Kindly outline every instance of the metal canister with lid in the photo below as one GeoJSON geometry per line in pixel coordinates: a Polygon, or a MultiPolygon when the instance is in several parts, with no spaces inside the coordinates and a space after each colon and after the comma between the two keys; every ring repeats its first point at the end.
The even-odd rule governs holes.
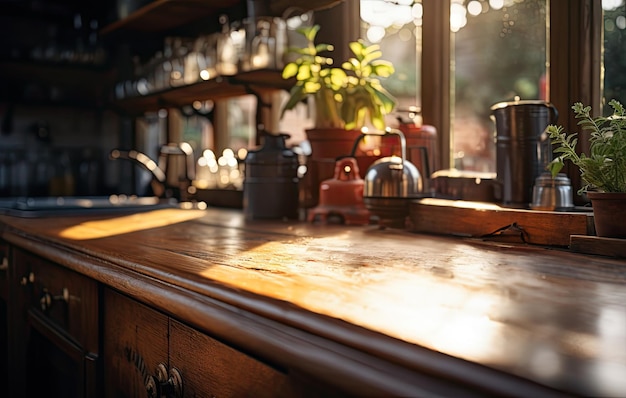
{"type": "Polygon", "coordinates": [[[525,100],[515,99],[514,101],[497,103],[491,107],[491,117],[495,124],[496,130],[496,171],[497,179],[501,186],[501,203],[507,206],[526,208],[531,201],[534,180],[541,174],[552,159],[551,141],[545,131],[548,125],[556,123],[558,116],[557,110],[551,103],[541,100],[525,100]]]}
{"type": "Polygon", "coordinates": [[[297,154],[286,146],[286,139],[290,136],[286,134],[274,134],[264,133],[263,138],[263,145],[258,149],[249,151],[244,161],[245,167],[245,177],[243,187],[243,204],[244,214],[247,219],[276,219],[287,218],[294,219],[298,217],[299,192],[298,187],[298,170],[299,164],[297,154]]]}
{"type": "Polygon", "coordinates": [[[565,211],[574,209],[572,188],[570,179],[564,174],[560,173],[553,178],[550,172],[546,172],[537,177],[533,189],[533,195],[532,202],[530,206],[532,210],[565,211]]]}

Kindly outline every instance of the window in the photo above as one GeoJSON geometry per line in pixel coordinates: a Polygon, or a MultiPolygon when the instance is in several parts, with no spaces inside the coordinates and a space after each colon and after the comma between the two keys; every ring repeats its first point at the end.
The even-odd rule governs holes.
{"type": "MultiPolygon", "coordinates": [[[[402,100],[421,105],[424,122],[437,127],[440,144],[441,165],[478,170],[494,170],[493,125],[488,116],[491,104],[519,96],[523,99],[547,99],[559,109],[559,123],[572,132],[578,128],[571,112],[571,105],[578,100],[591,105],[596,109],[613,97],[626,103],[626,76],[623,72],[626,66],[626,54],[623,50],[626,43],[626,0],[360,0],[362,29],[361,36],[376,40],[375,36],[368,35],[368,30],[382,20],[385,13],[398,15],[386,9],[394,7],[406,16],[408,7],[419,12],[413,12],[413,22],[399,19],[399,23],[384,26],[385,35],[379,38],[385,56],[396,56],[402,29],[414,25],[415,48],[411,55],[415,63],[415,95],[407,94],[411,79],[398,91],[390,80],[388,88],[402,100]]],[[[577,173],[569,172],[576,187],[577,173]]],[[[407,66],[400,63],[399,71],[407,70],[407,66]]],[[[406,45],[404,56],[411,47],[406,45]]]]}
{"type": "Polygon", "coordinates": [[[230,133],[229,140],[226,146],[236,152],[243,148],[247,149],[255,146],[256,124],[256,113],[257,99],[251,94],[246,96],[232,98],[227,100],[228,106],[227,129],[230,133]]]}
{"type": "Polygon", "coordinates": [[[419,78],[421,76],[420,69],[423,9],[421,3],[412,0],[396,1],[392,2],[379,0],[361,0],[360,14],[361,18],[361,37],[372,43],[379,43],[383,51],[383,58],[393,63],[397,72],[385,81],[385,86],[398,100],[398,109],[405,109],[411,106],[421,106],[421,96],[419,78]]]}
{"type": "Polygon", "coordinates": [[[490,116],[490,107],[497,102],[519,99],[548,99],[546,83],[547,39],[546,19],[547,9],[545,0],[482,0],[463,1],[452,1],[450,15],[452,35],[452,58],[453,97],[451,123],[453,134],[452,143],[455,167],[462,169],[490,172],[495,171],[495,147],[493,143],[494,126],[490,116]]]}
{"type": "MultiPolygon", "coordinates": [[[[615,99],[619,100],[622,104],[626,104],[626,68],[626,32],[626,2],[623,0],[602,0],[603,16],[603,31],[604,35],[603,46],[603,64],[604,68],[603,81],[603,105],[607,105],[608,101],[615,99]]],[[[612,108],[604,106],[605,112],[610,112],[612,108]]]]}
{"type": "MultiPolygon", "coordinates": [[[[493,142],[494,127],[490,115],[490,107],[497,102],[512,100],[517,97],[524,99],[546,99],[547,29],[547,0],[451,0],[449,13],[450,45],[441,47],[450,49],[450,90],[449,94],[450,104],[449,121],[450,129],[449,142],[455,168],[485,172],[495,172],[495,146],[493,142]]],[[[421,103],[420,80],[430,78],[419,73],[420,60],[423,55],[421,51],[422,37],[441,42],[446,39],[439,39],[429,32],[422,32],[422,20],[431,16],[424,15],[421,2],[376,0],[361,0],[361,16],[364,26],[364,36],[371,41],[380,41],[386,57],[396,65],[398,72],[385,86],[400,99],[400,107],[421,103]]],[[[446,2],[437,2],[440,6],[446,2]]]]}

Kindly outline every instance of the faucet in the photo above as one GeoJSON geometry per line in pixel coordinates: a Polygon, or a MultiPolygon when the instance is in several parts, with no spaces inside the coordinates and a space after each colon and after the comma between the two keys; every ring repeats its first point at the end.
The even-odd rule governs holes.
{"type": "Polygon", "coordinates": [[[158,163],[143,153],[136,150],[127,150],[113,149],[109,155],[111,159],[119,159],[128,160],[137,163],[152,174],[151,187],[155,196],[163,198],[175,198],[180,201],[187,201],[188,188],[190,187],[195,176],[195,159],[193,154],[193,150],[190,144],[186,142],[180,143],[171,143],[161,146],[159,153],[158,163]],[[179,160],[182,155],[184,158],[184,166],[179,160]],[[185,174],[181,173],[181,166],[185,174]]]}

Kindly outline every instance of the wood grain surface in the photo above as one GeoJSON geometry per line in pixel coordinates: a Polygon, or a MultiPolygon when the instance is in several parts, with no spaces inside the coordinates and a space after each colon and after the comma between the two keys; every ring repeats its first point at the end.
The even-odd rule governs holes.
{"type": "Polygon", "coordinates": [[[427,198],[414,201],[410,204],[410,230],[416,232],[454,236],[473,237],[477,238],[489,236],[503,240],[543,245],[567,247],[570,243],[570,236],[574,234],[581,235],[594,235],[593,213],[586,211],[543,211],[508,208],[490,203],[427,198]]]}
{"type": "MultiPolygon", "coordinates": [[[[284,354],[274,365],[292,366],[299,358],[289,347],[272,345],[271,337],[258,336],[249,344],[251,333],[240,338],[210,321],[206,313],[212,303],[219,303],[250,314],[288,327],[384,360],[404,368],[444,374],[467,383],[476,375],[474,383],[488,386],[500,377],[509,385],[501,387],[510,394],[517,378],[575,395],[620,396],[626,391],[626,262],[618,259],[572,253],[566,250],[530,245],[434,236],[372,226],[317,225],[298,222],[247,222],[240,211],[223,210],[192,211],[167,209],[116,218],[92,218],[26,219],[1,217],[5,227],[3,238],[66,265],[138,298],[214,335],[228,339],[253,355],[269,356],[272,348],[284,354]],[[175,303],[174,290],[202,298],[208,307],[189,308],[175,303]],[[173,290],[160,295],[148,285],[159,282],[173,290]],[[479,371],[473,366],[497,371],[497,377],[479,371]],[[144,279],[146,287],[140,288],[135,281],[144,279]],[[462,360],[448,363],[446,358],[462,360]]],[[[524,396],[523,389],[512,395],[524,396]]]]}

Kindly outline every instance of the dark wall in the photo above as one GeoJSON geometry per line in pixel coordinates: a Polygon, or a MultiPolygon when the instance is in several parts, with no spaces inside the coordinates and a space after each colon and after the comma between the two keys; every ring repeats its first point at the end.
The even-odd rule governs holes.
{"type": "Polygon", "coordinates": [[[109,1],[88,2],[72,0],[20,1],[2,0],[0,7],[0,196],[36,196],[54,194],[70,194],[93,195],[107,192],[115,182],[107,171],[106,149],[115,145],[118,139],[117,115],[106,107],[110,81],[113,77],[109,48],[101,41],[97,31],[114,17],[114,3],[109,1]]]}

